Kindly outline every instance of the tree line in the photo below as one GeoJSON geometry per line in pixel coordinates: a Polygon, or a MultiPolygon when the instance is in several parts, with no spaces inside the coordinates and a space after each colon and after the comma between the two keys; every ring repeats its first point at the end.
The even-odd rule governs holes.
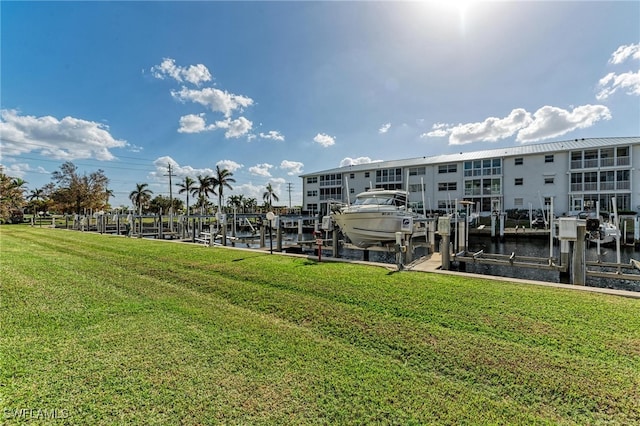
{"type": "MultiPolygon", "coordinates": [[[[49,212],[59,214],[81,214],[89,212],[111,210],[109,199],[115,194],[109,187],[109,180],[102,169],[88,174],[79,174],[77,167],[71,162],[64,162],[58,170],[52,173],[51,182],[40,188],[36,188],[28,192],[27,182],[20,178],[6,175],[0,166],[0,222],[21,221],[23,213],[37,214],[41,212],[49,212]]],[[[255,212],[259,207],[257,200],[243,195],[232,195],[227,198],[227,206],[222,205],[225,189],[232,191],[235,180],[232,172],[217,165],[213,175],[198,175],[196,179],[186,175],[178,185],[178,194],[186,194],[186,207],[181,199],[174,199],[161,195],[152,198],[153,194],[147,183],[138,183],[129,195],[136,213],[168,213],[172,208],[174,213],[185,213],[189,214],[197,212],[204,214],[211,211],[216,207],[218,212],[223,212],[227,209],[234,209],[239,212],[255,212]],[[217,206],[210,202],[210,197],[217,197],[217,206]],[[194,204],[190,206],[190,200],[195,200],[194,204]]],[[[268,210],[273,208],[273,203],[280,200],[270,182],[263,193],[263,207],[268,210]]]]}

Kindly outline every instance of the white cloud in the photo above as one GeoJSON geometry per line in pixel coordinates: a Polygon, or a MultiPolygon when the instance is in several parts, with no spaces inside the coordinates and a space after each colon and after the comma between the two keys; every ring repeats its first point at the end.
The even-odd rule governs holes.
{"type": "Polygon", "coordinates": [[[378,162],[383,161],[381,160],[372,160],[371,158],[367,157],[361,157],[355,158],[345,157],[340,163],[339,167],[342,167],[362,164],[366,164],[378,162]]]}
{"type": "Polygon", "coordinates": [[[628,72],[619,74],[611,73],[601,79],[598,84],[600,90],[596,95],[596,99],[600,100],[604,100],[619,90],[626,90],[627,95],[633,95],[640,96],[640,71],[636,72],[628,72]]]}
{"type": "Polygon", "coordinates": [[[300,162],[285,160],[283,160],[280,165],[280,169],[287,170],[287,175],[296,175],[302,173],[302,168],[304,164],[300,162]]]}
{"type": "Polygon", "coordinates": [[[261,163],[263,164],[258,164],[249,168],[249,172],[254,175],[258,176],[267,177],[271,177],[271,173],[268,171],[275,166],[272,165],[267,163],[261,163]]]}
{"type": "Polygon", "coordinates": [[[620,46],[612,55],[609,61],[610,64],[620,64],[631,58],[640,60],[640,43],[637,44],[625,45],[620,46]]]}
{"type": "Polygon", "coordinates": [[[314,137],[313,141],[321,145],[326,148],[335,144],[335,138],[323,133],[319,133],[314,137]]]}
{"type": "Polygon", "coordinates": [[[226,169],[233,173],[234,172],[244,167],[244,165],[231,160],[221,160],[216,163],[216,165],[222,167],[220,168],[226,169]]]}
{"type": "Polygon", "coordinates": [[[226,129],[225,138],[238,138],[250,132],[252,128],[252,122],[244,117],[240,117],[233,120],[229,118],[207,125],[203,113],[199,114],[190,114],[180,118],[180,127],[177,132],[184,133],[197,133],[219,129],[226,129]]]}
{"type": "Polygon", "coordinates": [[[480,141],[493,142],[516,135],[516,140],[523,143],[539,141],[557,137],[578,129],[591,127],[598,121],[611,119],[611,114],[608,108],[602,105],[586,105],[573,108],[571,111],[556,107],[544,106],[532,114],[521,108],[515,109],[506,117],[502,118],[490,117],[481,122],[452,125],[435,124],[432,131],[421,135],[421,137],[440,137],[449,135],[449,145],[462,145],[480,141]]]}
{"type": "Polygon", "coordinates": [[[222,112],[226,118],[230,117],[235,110],[243,111],[244,107],[252,106],[253,102],[251,98],[240,95],[233,94],[215,88],[189,89],[183,86],[180,91],[171,91],[172,97],[183,102],[190,101],[204,106],[215,112],[222,112]]]}
{"type": "Polygon", "coordinates": [[[220,128],[227,129],[225,133],[225,138],[237,138],[242,136],[250,132],[252,128],[253,123],[249,120],[244,117],[240,117],[237,119],[232,120],[228,118],[223,121],[218,121],[214,124],[216,128],[220,128]]]}
{"type": "Polygon", "coordinates": [[[262,195],[265,190],[265,185],[256,185],[251,182],[238,185],[234,185],[234,190],[230,193],[235,194],[241,194],[245,196],[245,198],[255,198],[260,205],[262,202],[262,195]]]}
{"type": "Polygon", "coordinates": [[[512,136],[519,130],[529,125],[532,121],[531,114],[523,109],[520,108],[512,110],[508,117],[502,118],[490,117],[481,122],[461,124],[449,129],[450,133],[449,142],[450,145],[461,145],[471,143],[478,140],[492,142],[512,136]]]}
{"type": "Polygon", "coordinates": [[[189,114],[181,117],[179,123],[180,121],[180,127],[178,130],[179,133],[198,133],[215,129],[215,125],[209,125],[207,126],[204,118],[204,114],[189,114]]]}
{"type": "Polygon", "coordinates": [[[532,122],[518,132],[516,140],[519,142],[533,142],[543,140],[560,136],[577,129],[581,129],[590,127],[600,120],[608,120],[612,117],[610,111],[606,106],[598,105],[586,105],[577,107],[570,111],[555,107],[547,106],[541,108],[534,113],[532,122]]]}
{"type": "Polygon", "coordinates": [[[185,67],[177,66],[174,59],[168,58],[164,58],[161,64],[151,67],[151,71],[153,76],[160,79],[164,79],[167,75],[179,82],[186,81],[195,85],[198,86],[203,82],[211,81],[212,77],[207,67],[202,64],[192,65],[185,67]]]}
{"type": "Polygon", "coordinates": [[[432,130],[428,132],[424,133],[420,135],[421,138],[432,137],[442,137],[447,136],[449,133],[448,127],[449,128],[454,126],[443,123],[436,123],[432,125],[432,130]]]}
{"type": "Polygon", "coordinates": [[[378,132],[379,134],[383,134],[387,133],[391,126],[391,123],[386,123],[379,128],[378,132]]]}
{"type": "Polygon", "coordinates": [[[284,141],[285,139],[283,135],[278,131],[273,131],[273,130],[266,133],[259,133],[259,136],[263,139],[268,139],[278,141],[284,141]]]}
{"type": "Polygon", "coordinates": [[[66,161],[81,159],[114,160],[115,156],[109,150],[113,148],[121,148],[129,146],[125,140],[115,139],[109,132],[109,127],[104,124],[71,117],[66,117],[60,120],[50,116],[35,117],[31,116],[23,116],[16,110],[2,109],[0,113],[0,131],[3,155],[18,155],[31,152],[37,152],[44,156],[66,161]]]}
{"type": "MultiPolygon", "coordinates": [[[[178,178],[183,178],[187,176],[194,178],[198,175],[213,175],[214,171],[212,168],[194,168],[191,166],[182,166],[169,156],[163,156],[156,159],[153,163],[156,169],[156,171],[150,173],[150,176],[158,180],[166,181],[168,178],[164,175],[168,173],[168,166],[171,165],[173,175],[178,178]]],[[[179,182],[179,180],[174,182],[179,182]]]]}
{"type": "MultiPolygon", "coordinates": [[[[596,95],[596,99],[601,101],[608,98],[618,91],[626,91],[626,95],[636,96],[640,96],[640,70],[636,71],[627,71],[620,73],[611,72],[599,80],[597,87],[599,91],[596,95]]],[[[630,59],[640,60],[640,43],[638,44],[624,45],[619,47],[612,55],[608,64],[619,65],[630,59]]]]}
{"type": "Polygon", "coordinates": [[[450,133],[445,129],[436,129],[438,130],[433,130],[429,132],[423,133],[419,136],[422,138],[431,137],[443,137],[448,135],[450,133]]]}
{"type": "MultiPolygon", "coordinates": [[[[31,172],[35,170],[28,164],[26,163],[13,163],[11,164],[0,164],[0,167],[6,175],[13,177],[24,178],[27,172],[31,172]]],[[[37,167],[34,172],[44,174],[47,173],[51,173],[41,167],[37,167]]]]}

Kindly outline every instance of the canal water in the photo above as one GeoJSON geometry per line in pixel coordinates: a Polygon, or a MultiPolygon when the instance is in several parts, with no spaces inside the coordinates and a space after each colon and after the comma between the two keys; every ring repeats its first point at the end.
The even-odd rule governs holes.
{"type": "MultiPolygon", "coordinates": [[[[469,242],[469,252],[475,253],[481,250],[488,254],[496,254],[509,255],[514,252],[516,256],[538,257],[548,259],[550,254],[549,240],[542,238],[529,238],[508,239],[503,242],[493,242],[490,237],[472,236],[469,242]]],[[[557,283],[561,282],[559,272],[529,268],[467,263],[465,272],[473,273],[481,275],[488,275],[526,279],[557,283]]],[[[590,286],[635,291],[640,291],[640,281],[592,277],[587,277],[586,285],[590,286]]],[[[369,250],[369,261],[392,264],[396,264],[396,255],[393,253],[369,250]]],[[[634,247],[621,247],[620,259],[622,264],[629,264],[630,259],[640,260],[640,251],[634,251],[634,247]]],[[[600,262],[617,263],[616,247],[609,246],[600,249],[600,262]]],[[[341,248],[340,255],[344,259],[363,260],[363,251],[341,248]]],[[[586,256],[586,261],[598,261],[598,252],[595,244],[591,245],[587,243],[586,256]]],[[[283,236],[283,246],[294,246],[297,241],[297,234],[286,232],[283,236]]],[[[425,248],[416,248],[413,258],[417,259],[428,254],[425,248]]],[[[553,246],[553,258],[560,259],[560,245],[556,242],[553,246]]],[[[257,240],[250,243],[235,243],[239,247],[258,248],[257,240]]],[[[316,245],[305,247],[305,253],[316,253],[316,245]]],[[[331,248],[327,248],[323,250],[323,257],[329,257],[333,254],[331,248]]],[[[302,238],[306,241],[314,240],[313,235],[305,233],[302,238]]],[[[597,271],[615,272],[615,269],[606,269],[598,268],[597,271]]],[[[266,248],[270,246],[268,234],[265,239],[266,248]]],[[[276,250],[276,239],[274,234],[272,245],[276,250]]],[[[455,271],[458,266],[455,262],[450,267],[455,271]]]]}
{"type": "MultiPolygon", "coordinates": [[[[514,252],[516,256],[526,256],[548,258],[550,254],[549,241],[545,239],[516,239],[503,242],[494,242],[489,238],[475,238],[469,241],[469,251],[473,253],[483,250],[487,253],[509,255],[514,252]]],[[[494,265],[471,264],[467,263],[466,272],[488,275],[493,275],[558,283],[560,282],[559,272],[528,268],[494,265]]],[[[636,291],[640,291],[640,281],[636,281],[613,278],[601,278],[587,276],[587,286],[636,291]]],[[[599,257],[596,245],[587,243],[585,258],[587,262],[595,262],[599,260],[605,263],[617,263],[616,246],[601,246],[599,257]]],[[[621,247],[620,256],[620,263],[629,264],[630,259],[640,260],[640,252],[631,247],[621,247]]],[[[553,247],[553,258],[560,259],[560,246],[556,242],[553,247]]],[[[597,271],[615,272],[617,269],[610,269],[598,268],[597,271]]],[[[625,273],[632,273],[627,269],[625,273]]],[[[589,266],[590,270],[595,268],[589,266]]]]}

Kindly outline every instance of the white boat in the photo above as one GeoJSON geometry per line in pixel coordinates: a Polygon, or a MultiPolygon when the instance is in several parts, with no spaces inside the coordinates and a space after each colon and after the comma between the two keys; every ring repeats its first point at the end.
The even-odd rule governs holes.
{"type": "Polygon", "coordinates": [[[597,229],[594,229],[587,232],[586,239],[591,243],[599,243],[602,245],[614,244],[619,234],[618,227],[611,221],[604,221],[602,216],[598,216],[596,212],[585,212],[587,211],[577,213],[577,218],[587,220],[587,228],[590,220],[597,221],[597,229]]]}
{"type": "Polygon", "coordinates": [[[598,230],[589,232],[587,235],[588,242],[595,243],[599,242],[601,245],[614,244],[617,237],[618,239],[619,232],[618,228],[614,224],[610,222],[603,222],[601,221],[599,225],[598,230]]]}
{"type": "Polygon", "coordinates": [[[406,237],[416,232],[420,224],[419,219],[424,219],[424,215],[419,215],[408,208],[407,203],[408,192],[400,190],[388,190],[376,189],[363,192],[357,195],[354,203],[349,205],[334,205],[331,212],[331,217],[339,227],[343,234],[355,245],[362,248],[388,243],[396,241],[396,232],[402,232],[406,237]]]}

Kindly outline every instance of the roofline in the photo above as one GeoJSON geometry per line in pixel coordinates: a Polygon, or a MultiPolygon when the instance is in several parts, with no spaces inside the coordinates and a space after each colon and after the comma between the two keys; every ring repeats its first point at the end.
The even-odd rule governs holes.
{"type": "Polygon", "coordinates": [[[625,137],[585,138],[535,144],[530,144],[514,147],[499,148],[455,154],[448,154],[379,161],[361,164],[338,167],[299,175],[300,178],[330,173],[336,173],[358,171],[363,171],[381,168],[392,167],[395,162],[399,168],[415,165],[433,165],[487,158],[504,157],[509,157],[528,154],[538,154],[572,150],[593,147],[612,146],[634,144],[640,144],[640,136],[625,137]]]}

